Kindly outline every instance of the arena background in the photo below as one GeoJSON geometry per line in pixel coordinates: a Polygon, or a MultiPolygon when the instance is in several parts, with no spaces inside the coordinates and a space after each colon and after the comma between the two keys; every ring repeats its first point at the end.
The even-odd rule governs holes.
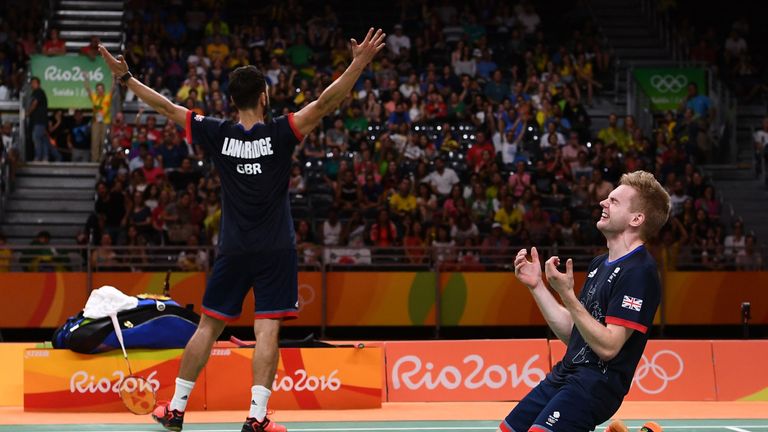
{"type": "MultiPolygon", "coordinates": [[[[55,330],[82,308],[92,289],[111,284],[129,294],[163,294],[166,274],[170,272],[170,296],[197,312],[214,256],[220,215],[218,174],[202,148],[114,81],[94,47],[101,42],[113,53],[124,53],[134,75],[170,99],[200,114],[237,119],[227,97],[227,73],[239,65],[254,64],[268,75],[272,116],[295,111],[314,99],[349,64],[349,38],[361,38],[371,25],[388,32],[388,46],[365,72],[343,105],[297,147],[289,191],[300,259],[301,317],[282,329],[285,340],[365,341],[366,349],[339,348],[339,365],[360,355],[371,361],[369,372],[347,369],[342,386],[365,389],[366,398],[287,391],[280,408],[339,408],[340,401],[384,410],[354,420],[420,420],[391,414],[395,404],[429,403],[424,410],[440,419],[439,404],[465,400],[450,391],[404,391],[404,378],[391,370],[398,358],[435,356],[435,377],[411,369],[410,380],[437,378],[439,369],[463,364],[462,377],[473,372],[467,356],[479,355],[478,371],[506,370],[500,392],[494,390],[493,375],[466,399],[477,403],[518,400],[525,386],[523,369],[546,372],[562,352],[526,289],[515,280],[511,264],[518,249],[539,246],[540,254],[574,258],[578,287],[592,257],[605,251],[604,239],[594,227],[598,202],[615,186],[622,173],[642,169],[652,172],[673,197],[673,217],[649,247],[658,263],[664,291],[642,373],[638,371],[625,418],[765,419],[768,379],[757,361],[766,357],[768,328],[768,200],[768,137],[766,35],[759,3],[742,1],[702,3],[684,0],[476,1],[312,2],[50,0],[46,2],[7,1],[0,16],[0,351],[5,370],[1,405],[10,430],[30,421],[20,410],[120,410],[110,396],[68,406],[49,405],[45,395],[64,390],[67,374],[90,361],[98,371],[121,367],[112,353],[86,358],[69,353],[44,351],[55,330]],[[48,102],[46,116],[30,113],[32,76],[39,77],[48,102]],[[95,109],[84,84],[85,75],[92,90],[101,82],[110,98],[95,109]],[[700,401],[666,412],[652,401],[700,401]],[[453,181],[432,174],[440,162],[457,175],[453,181]],[[38,359],[55,358],[62,370],[52,370],[38,359]],[[756,405],[727,405],[733,400],[752,400],[756,405]]],[[[217,349],[237,351],[229,337],[251,340],[251,306],[245,306],[243,317],[226,330],[217,349]]],[[[681,429],[766,430],[765,422],[670,423],[681,429]]],[[[238,408],[215,389],[200,396],[199,409],[216,412],[238,408]]],[[[178,352],[145,353],[148,367],[174,368],[178,352]]],[[[496,419],[509,405],[482,407],[470,421],[496,419]]],[[[282,358],[283,373],[313,353],[282,358]]],[[[461,430],[493,430],[495,424],[444,425],[461,430]]],[[[326,378],[335,359],[312,365],[326,378]]],[[[421,425],[360,425],[410,431],[421,425]]],[[[230,421],[224,415],[200,421],[230,421]]],[[[125,417],[106,417],[112,423],[123,423],[125,417]]]]}

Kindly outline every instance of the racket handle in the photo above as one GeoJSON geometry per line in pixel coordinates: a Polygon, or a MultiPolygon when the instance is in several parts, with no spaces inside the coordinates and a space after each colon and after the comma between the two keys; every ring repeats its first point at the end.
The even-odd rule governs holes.
{"type": "Polygon", "coordinates": [[[127,360],[127,353],[125,348],[124,343],[122,332],[119,323],[117,319],[116,314],[110,314],[111,321],[115,329],[115,333],[122,350],[124,356],[127,360]]]}

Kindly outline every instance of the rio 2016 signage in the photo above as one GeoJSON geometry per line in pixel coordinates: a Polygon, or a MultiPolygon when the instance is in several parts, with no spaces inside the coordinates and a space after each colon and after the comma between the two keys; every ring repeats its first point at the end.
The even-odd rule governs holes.
{"type": "Polygon", "coordinates": [[[96,84],[102,83],[108,92],[112,85],[112,75],[102,57],[97,57],[93,60],[81,55],[67,55],[55,56],[33,55],[30,62],[31,75],[40,79],[41,87],[45,92],[48,102],[48,107],[54,109],[83,108],[91,108],[91,103],[88,98],[84,85],[85,77],[89,79],[91,88],[95,89],[96,84]]]}

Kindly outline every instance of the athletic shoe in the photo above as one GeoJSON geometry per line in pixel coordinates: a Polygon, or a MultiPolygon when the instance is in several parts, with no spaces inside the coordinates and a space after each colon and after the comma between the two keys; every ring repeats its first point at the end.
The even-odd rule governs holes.
{"type": "Polygon", "coordinates": [[[615,419],[611,421],[611,422],[605,430],[604,432],[629,432],[627,427],[622,420],[615,419]]]}
{"type": "Polygon", "coordinates": [[[265,417],[261,423],[255,418],[248,417],[246,420],[242,428],[241,432],[287,432],[287,428],[284,426],[273,422],[265,417]]]}
{"type": "Polygon", "coordinates": [[[177,432],[181,431],[183,427],[184,412],[176,410],[169,410],[170,402],[165,401],[158,403],[152,414],[153,419],[161,425],[167,430],[177,432]]]}
{"type": "Polygon", "coordinates": [[[646,422],[641,428],[640,431],[643,432],[662,432],[663,430],[661,426],[657,423],[652,421],[648,421],[650,422],[646,422]]]}

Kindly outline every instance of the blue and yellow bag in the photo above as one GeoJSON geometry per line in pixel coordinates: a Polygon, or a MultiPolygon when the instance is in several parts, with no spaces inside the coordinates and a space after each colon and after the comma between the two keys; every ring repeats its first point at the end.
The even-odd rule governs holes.
{"type": "MultiPolygon", "coordinates": [[[[139,300],[137,307],[119,312],[117,316],[123,336],[126,349],[133,348],[183,348],[192,336],[197,327],[200,318],[198,314],[181,306],[169,297],[165,296],[143,294],[138,296],[139,300]]],[[[77,315],[70,317],[63,326],[56,330],[53,337],[53,346],[87,354],[104,352],[120,348],[113,325],[109,317],[94,319],[85,318],[82,311],[77,315]]]]}

